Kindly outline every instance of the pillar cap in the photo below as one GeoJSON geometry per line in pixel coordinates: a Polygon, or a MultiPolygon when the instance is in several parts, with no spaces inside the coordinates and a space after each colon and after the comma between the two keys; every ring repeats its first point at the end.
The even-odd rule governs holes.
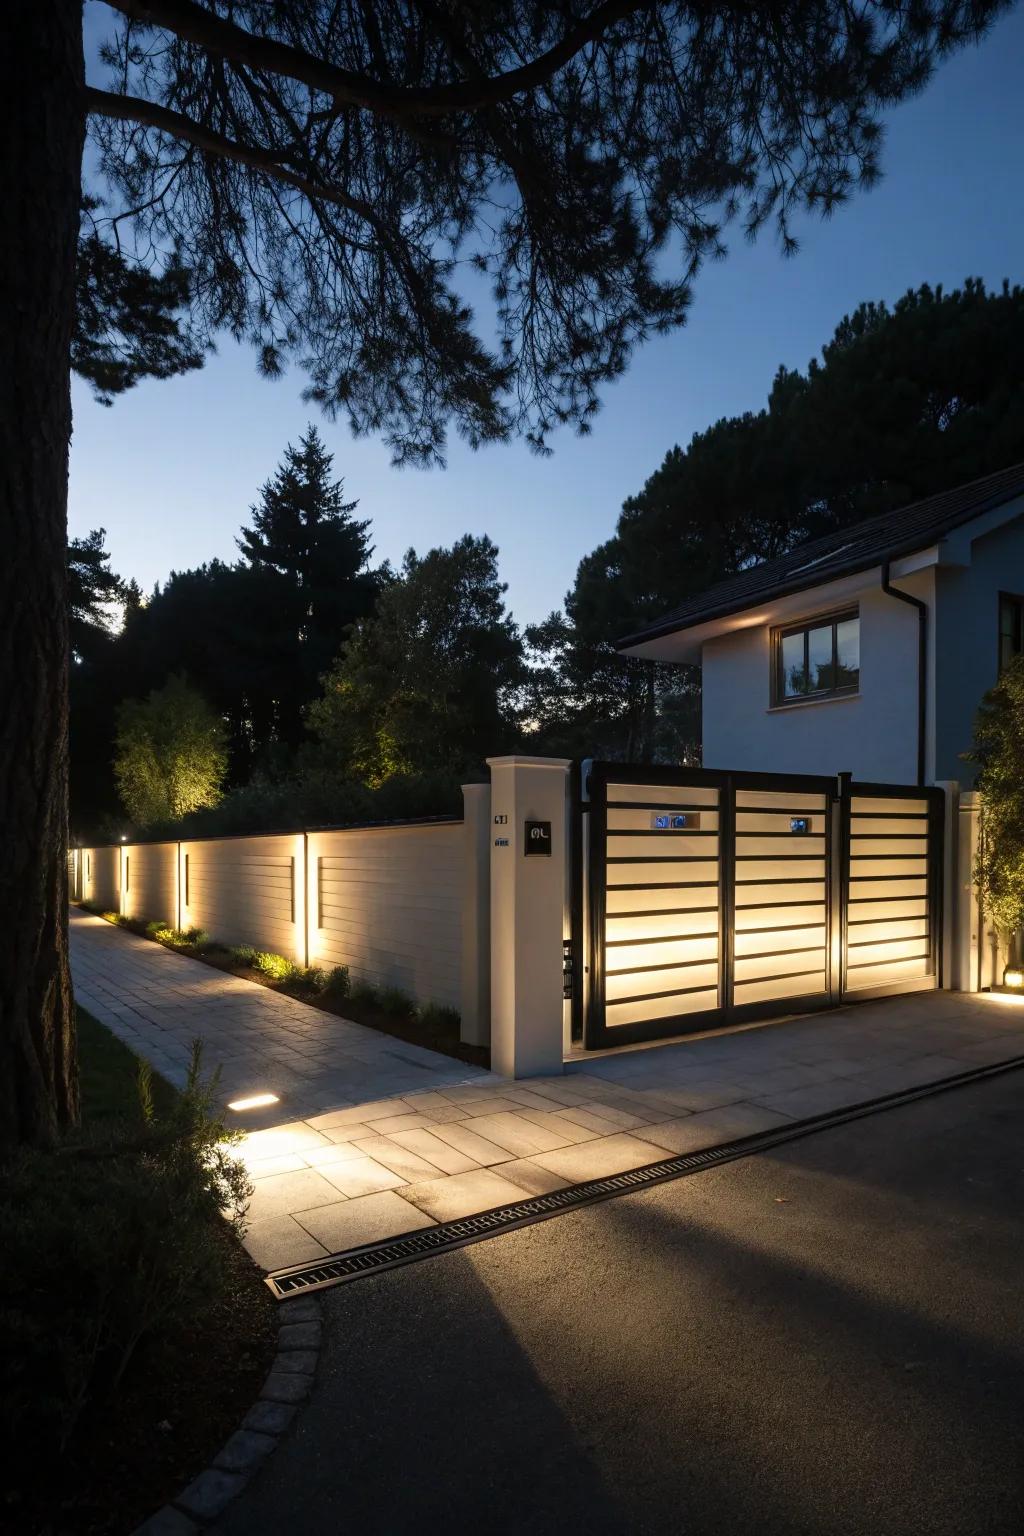
{"type": "Polygon", "coordinates": [[[485,759],[489,768],[504,767],[525,767],[556,770],[565,772],[572,766],[572,760],[564,758],[556,758],[521,755],[511,755],[507,756],[491,757],[485,759]]]}

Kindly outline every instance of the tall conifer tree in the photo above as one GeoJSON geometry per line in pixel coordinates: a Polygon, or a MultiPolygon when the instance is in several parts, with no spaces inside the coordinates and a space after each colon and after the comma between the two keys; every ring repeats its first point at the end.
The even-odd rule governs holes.
{"type": "Polygon", "coordinates": [[[333,458],[313,425],[295,447],[289,443],[280,467],[261,489],[259,502],[251,509],[252,525],[243,529],[238,545],[251,568],[276,574],[280,584],[280,652],[283,676],[278,712],[280,737],[294,746],[302,736],[301,709],[317,693],[319,677],[330,667],[351,624],[371,612],[378,582],[367,566],[372,550],[368,535],[369,522],[353,518],[358,501],[344,501],[344,480],[332,478],[333,458]]]}

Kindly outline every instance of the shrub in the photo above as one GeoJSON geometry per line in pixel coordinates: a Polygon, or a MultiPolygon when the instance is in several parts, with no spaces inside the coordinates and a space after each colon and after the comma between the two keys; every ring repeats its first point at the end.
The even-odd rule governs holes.
{"type": "Polygon", "coordinates": [[[0,1311],[0,1422],[8,1447],[27,1449],[42,1438],[63,1449],[85,1408],[101,1410],[102,1398],[115,1393],[140,1344],[187,1320],[201,1297],[214,1291],[225,1251],[216,1224],[221,1210],[241,1230],[251,1187],[243,1167],[228,1149],[240,1136],[226,1131],[214,1109],[219,1075],[202,1082],[200,1045],[195,1043],[186,1087],[162,1116],[155,1111],[149,1069],[140,1063],[136,1115],[98,1137],[51,1152],[22,1151],[4,1168],[0,1198],[0,1246],[7,1274],[21,1276],[18,1285],[9,1287],[0,1311]]]}
{"type": "Polygon", "coordinates": [[[155,920],[146,924],[145,932],[148,937],[165,943],[173,936],[174,930],[163,920],[155,920]]]}
{"type": "Polygon", "coordinates": [[[349,998],[352,1003],[363,1008],[377,1008],[379,1004],[379,996],[376,988],[367,982],[357,981],[350,986],[349,998]]]}
{"type": "Polygon", "coordinates": [[[995,687],[986,694],[976,715],[973,747],[965,756],[978,765],[977,785],[982,801],[982,835],[973,872],[980,888],[985,910],[1003,941],[1015,949],[1024,920],[1024,656],[1012,658],[995,687]]]}
{"type": "Polygon", "coordinates": [[[282,955],[270,952],[258,952],[254,960],[255,968],[270,979],[280,981],[291,980],[300,969],[292,962],[282,955]]]}
{"type": "Polygon", "coordinates": [[[301,995],[319,995],[323,992],[327,979],[327,972],[322,968],[314,966],[306,968],[293,967],[293,973],[288,979],[290,989],[301,995]]]}
{"type": "Polygon", "coordinates": [[[295,987],[299,992],[328,999],[336,1000],[347,996],[349,988],[349,974],[347,966],[338,966],[330,969],[314,966],[303,970],[297,969],[292,980],[295,987]]]}
{"type": "Polygon", "coordinates": [[[450,1006],[430,1002],[417,1008],[417,1018],[421,1024],[440,1033],[459,1033],[461,1018],[459,1011],[450,1006]]]}
{"type": "Polygon", "coordinates": [[[230,954],[229,947],[201,930],[193,942],[196,952],[203,955],[225,955],[230,954]]]}
{"type": "Polygon", "coordinates": [[[340,965],[332,968],[327,974],[323,990],[324,996],[337,1000],[346,999],[350,993],[350,973],[347,965],[340,965]]]}
{"type": "Polygon", "coordinates": [[[297,974],[301,974],[301,968],[297,967],[284,956],[270,952],[262,951],[250,945],[240,945],[232,948],[230,952],[233,958],[240,963],[251,966],[270,979],[279,981],[292,980],[297,974]]]}
{"type": "Polygon", "coordinates": [[[193,925],[186,929],[168,929],[162,937],[165,942],[176,948],[199,948],[211,944],[210,936],[200,928],[193,925]]]}
{"type": "Polygon", "coordinates": [[[380,989],[377,998],[377,1005],[383,1013],[394,1016],[408,1016],[415,1013],[415,1005],[412,999],[399,988],[390,986],[380,989]]]}

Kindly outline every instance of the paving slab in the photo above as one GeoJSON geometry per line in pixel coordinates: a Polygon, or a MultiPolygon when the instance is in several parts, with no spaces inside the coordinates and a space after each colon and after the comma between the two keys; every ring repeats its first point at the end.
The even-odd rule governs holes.
{"type": "Polygon", "coordinates": [[[524,1196],[523,1188],[492,1169],[481,1168],[422,1184],[409,1185],[403,1192],[404,1198],[442,1223],[507,1204],[520,1201],[524,1196]]]}
{"type": "MultiPolygon", "coordinates": [[[[324,1174],[336,1191],[348,1197],[358,1197],[379,1191],[391,1189],[403,1185],[407,1180],[383,1164],[368,1156],[324,1167],[324,1174]]],[[[312,1206],[323,1202],[309,1202],[312,1206]]]]}
{"type": "Polygon", "coordinates": [[[325,1257],[329,1251],[289,1214],[251,1223],[245,1237],[245,1245],[251,1257],[263,1269],[270,1270],[325,1257]]]}
{"type": "Polygon", "coordinates": [[[570,1181],[552,1170],[545,1168],[531,1159],[517,1159],[500,1165],[500,1176],[519,1186],[524,1195],[536,1195],[545,1194],[558,1189],[567,1187],[570,1181]]]}
{"type": "Polygon", "coordinates": [[[224,1064],[224,1100],[262,1089],[279,1094],[279,1104],[231,1119],[250,1133],[239,1153],[255,1183],[246,1246],[257,1263],[268,1269],[299,1263],[446,1219],[742,1137],[1024,1053],[1024,1007],[994,997],[949,993],[907,996],[681,1041],[570,1056],[564,1074],[515,1082],[348,1021],[164,949],[74,909],[71,918],[72,965],[78,999],[97,1018],[174,1082],[184,1081],[193,1036],[205,1036],[207,1065],[224,1064]]]}
{"type": "Polygon", "coordinates": [[[390,1190],[351,1199],[334,1206],[321,1207],[307,1213],[300,1213],[302,1223],[314,1238],[329,1252],[341,1252],[364,1244],[381,1241],[435,1224],[434,1218],[414,1206],[390,1190]]]}
{"type": "Polygon", "coordinates": [[[550,1152],[538,1154],[531,1160],[573,1182],[581,1182],[631,1170],[660,1160],[664,1155],[663,1151],[652,1143],[640,1140],[626,1132],[550,1152]]]}
{"type": "Polygon", "coordinates": [[[274,1217],[336,1201],[339,1192],[322,1174],[309,1167],[299,1171],[276,1174],[256,1181],[249,1209],[250,1218],[254,1224],[274,1217]]]}

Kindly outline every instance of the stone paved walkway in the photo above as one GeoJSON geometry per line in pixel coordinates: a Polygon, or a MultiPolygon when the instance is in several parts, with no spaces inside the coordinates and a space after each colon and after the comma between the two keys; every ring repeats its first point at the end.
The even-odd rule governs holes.
{"type": "Polygon", "coordinates": [[[246,1246],[267,1269],[309,1260],[581,1181],[641,1166],[675,1152],[688,1152],[1024,1053],[1024,1007],[1012,1000],[956,993],[905,996],[676,1044],[572,1059],[563,1076],[516,1083],[345,1020],[215,970],[72,909],[72,963],[78,1001],[172,1081],[182,1082],[192,1038],[205,1039],[208,1065],[223,1064],[225,1099],[266,1089],[280,1096],[272,1110],[234,1118],[252,1126],[243,1153],[255,1184],[246,1246]]]}

